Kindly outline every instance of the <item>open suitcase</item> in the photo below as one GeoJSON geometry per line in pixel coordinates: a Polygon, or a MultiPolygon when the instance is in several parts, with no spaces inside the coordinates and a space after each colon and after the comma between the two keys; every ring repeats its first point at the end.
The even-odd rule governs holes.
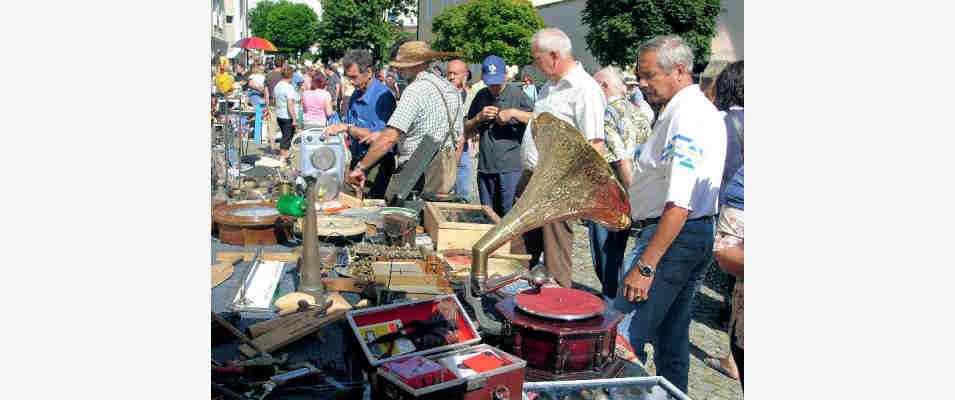
{"type": "Polygon", "coordinates": [[[348,311],[346,317],[353,333],[368,362],[369,369],[372,373],[372,398],[377,399],[391,399],[490,400],[521,399],[526,363],[522,359],[481,342],[482,338],[455,295],[443,295],[426,300],[348,311]],[[446,341],[421,339],[417,331],[433,321],[447,321],[453,332],[431,335],[444,337],[446,341]],[[382,337],[389,340],[383,343],[375,343],[382,337]]]}

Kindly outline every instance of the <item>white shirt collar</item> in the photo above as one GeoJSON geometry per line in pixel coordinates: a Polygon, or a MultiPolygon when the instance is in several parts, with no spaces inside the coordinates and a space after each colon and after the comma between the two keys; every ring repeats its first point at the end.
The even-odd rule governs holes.
{"type": "Polygon", "coordinates": [[[666,103],[664,112],[657,118],[660,120],[667,118],[671,114],[672,110],[677,108],[678,104],[685,99],[695,96],[696,94],[703,95],[698,84],[692,84],[680,90],[666,103]]]}

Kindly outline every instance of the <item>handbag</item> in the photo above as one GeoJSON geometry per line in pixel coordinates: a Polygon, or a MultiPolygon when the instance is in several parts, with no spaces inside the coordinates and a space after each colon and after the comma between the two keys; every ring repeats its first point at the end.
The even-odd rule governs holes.
{"type": "Polygon", "coordinates": [[[455,183],[457,176],[457,163],[456,154],[452,145],[450,150],[446,149],[446,145],[451,137],[454,129],[454,123],[460,115],[463,105],[459,107],[454,117],[452,119],[446,99],[438,87],[434,82],[428,81],[435,87],[442,101],[449,122],[449,126],[446,132],[441,146],[432,160],[425,173],[424,185],[422,189],[422,193],[444,194],[451,191],[455,183]]]}

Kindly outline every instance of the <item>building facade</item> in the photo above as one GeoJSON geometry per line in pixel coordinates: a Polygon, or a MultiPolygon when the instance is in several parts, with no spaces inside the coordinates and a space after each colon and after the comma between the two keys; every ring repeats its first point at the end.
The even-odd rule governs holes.
{"type": "Polygon", "coordinates": [[[224,0],[212,0],[211,5],[211,55],[214,57],[220,55],[225,55],[230,43],[227,42],[225,36],[225,9],[224,0]]]}

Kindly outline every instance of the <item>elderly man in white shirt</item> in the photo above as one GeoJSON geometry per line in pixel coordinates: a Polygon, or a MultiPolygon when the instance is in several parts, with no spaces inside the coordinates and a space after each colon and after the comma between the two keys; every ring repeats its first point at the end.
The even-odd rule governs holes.
{"type": "Polygon", "coordinates": [[[640,229],[634,249],[625,260],[626,273],[613,306],[627,315],[619,327],[620,333],[629,339],[638,358],[646,362],[645,342],[653,343],[656,372],[686,393],[689,365],[689,325],[693,301],[703,270],[712,260],[715,218],[726,149],[726,131],[719,112],[692,80],[693,55],[691,49],[676,35],[653,38],[638,50],[637,73],[641,84],[651,103],[666,104],[635,162],[634,179],[629,191],[634,229],[640,229]]]}
{"type": "MultiPolygon", "coordinates": [[[[607,102],[602,90],[595,80],[572,58],[570,38],[558,28],[546,28],[536,32],[532,38],[532,53],[535,65],[548,79],[542,88],[535,103],[533,113],[521,113],[520,117],[529,118],[544,112],[548,112],[576,127],[601,155],[607,153],[604,144],[604,113],[607,102]]],[[[572,251],[573,232],[570,222],[564,221],[546,225],[525,235],[525,244],[532,257],[532,267],[542,252],[548,271],[562,287],[572,286],[572,251]]],[[[529,123],[522,140],[522,160],[526,171],[533,172],[538,160],[538,150],[533,140],[529,123]]]]}

